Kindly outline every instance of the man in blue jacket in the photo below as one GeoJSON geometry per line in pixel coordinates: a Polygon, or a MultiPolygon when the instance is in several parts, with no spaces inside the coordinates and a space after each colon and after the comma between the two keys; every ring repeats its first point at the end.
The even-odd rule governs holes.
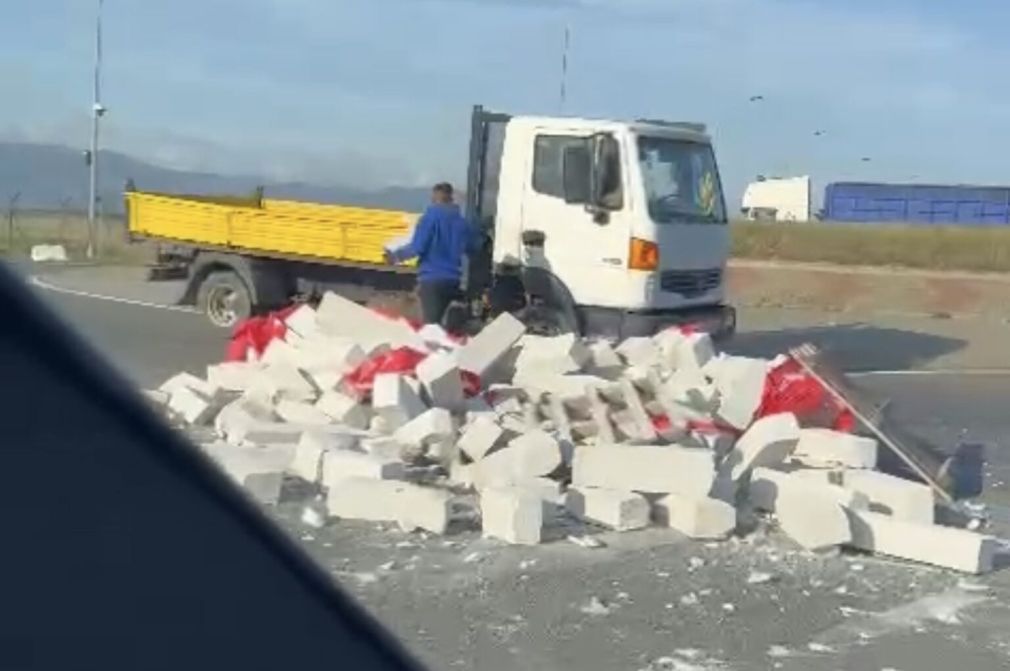
{"type": "Polygon", "coordinates": [[[441,324],[447,309],[453,300],[459,297],[464,255],[476,253],[481,239],[461,214],[459,206],[453,202],[453,187],[447,183],[438,183],[432,189],[432,202],[417,222],[409,243],[394,250],[387,250],[388,262],[403,262],[414,258],[418,258],[418,291],[423,320],[427,324],[441,324]]]}

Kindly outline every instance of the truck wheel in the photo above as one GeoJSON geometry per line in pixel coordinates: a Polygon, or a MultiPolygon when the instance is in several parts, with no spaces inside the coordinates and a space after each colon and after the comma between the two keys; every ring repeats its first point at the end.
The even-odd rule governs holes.
{"type": "Polygon", "coordinates": [[[200,285],[197,297],[197,305],[205,312],[211,323],[220,328],[230,328],[251,315],[252,307],[249,290],[237,273],[230,271],[219,271],[210,273],[200,285]]]}
{"type": "Polygon", "coordinates": [[[545,305],[538,305],[534,304],[526,307],[515,315],[526,325],[527,333],[540,336],[556,336],[574,332],[575,328],[568,321],[561,312],[545,305]]]}

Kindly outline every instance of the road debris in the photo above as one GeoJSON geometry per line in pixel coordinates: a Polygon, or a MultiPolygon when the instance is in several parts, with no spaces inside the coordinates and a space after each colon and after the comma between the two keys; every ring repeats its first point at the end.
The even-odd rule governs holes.
{"type": "MultiPolygon", "coordinates": [[[[589,549],[605,546],[590,530],[598,526],[622,533],[649,526],[670,528],[695,540],[718,541],[733,537],[734,548],[752,547],[733,536],[756,528],[744,519],[774,515],[780,531],[805,549],[831,553],[844,546],[973,573],[988,572],[1001,545],[991,536],[936,524],[937,498],[932,487],[875,471],[879,439],[853,435],[850,409],[795,355],[768,360],[717,353],[708,336],[688,328],[670,328],[651,338],[634,337],[615,347],[568,334],[554,337],[524,335],[522,324],[506,313],[470,340],[455,339],[432,325],[417,332],[404,320],[377,314],[329,292],[317,310],[306,304],[289,314],[286,334],[270,342],[259,359],[209,366],[206,379],[182,372],[148,397],[174,421],[207,433],[212,426],[220,440],[201,446],[214,463],[264,505],[278,504],[285,479],[298,478],[323,493],[325,508],[304,507],[300,521],[318,529],[330,518],[397,523],[403,530],[444,534],[480,524],[484,535],[507,543],[533,545],[559,537],[589,549]]],[[[773,581],[773,574],[753,571],[746,582],[757,585],[773,581]]],[[[705,565],[704,559],[691,557],[691,572],[705,565]]],[[[769,524],[758,523],[762,540],[769,524]]]]}

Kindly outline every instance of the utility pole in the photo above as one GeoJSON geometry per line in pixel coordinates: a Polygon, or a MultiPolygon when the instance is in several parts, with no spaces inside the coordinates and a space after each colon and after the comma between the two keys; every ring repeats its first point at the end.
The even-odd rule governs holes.
{"type": "Polygon", "coordinates": [[[564,112],[567,96],[568,57],[570,45],[570,27],[567,23],[564,28],[564,34],[562,55],[561,64],[560,101],[560,111],[564,112]]]}
{"type": "Polygon", "coordinates": [[[106,111],[101,102],[102,35],[102,13],[104,0],[97,0],[97,6],[93,102],[92,111],[92,131],[90,149],[86,156],[89,168],[88,229],[88,242],[86,255],[89,259],[95,256],[97,244],[96,209],[98,194],[99,131],[100,121],[106,111]]]}

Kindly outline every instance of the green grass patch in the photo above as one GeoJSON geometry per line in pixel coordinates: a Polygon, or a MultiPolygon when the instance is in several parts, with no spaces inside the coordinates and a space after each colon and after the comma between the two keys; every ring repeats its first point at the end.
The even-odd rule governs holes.
{"type": "Polygon", "coordinates": [[[924,269],[987,272],[1010,272],[1010,228],[975,228],[879,225],[835,225],[823,223],[774,223],[736,222],[731,225],[732,235],[732,255],[737,258],[851,265],[890,266],[924,269]]]}

